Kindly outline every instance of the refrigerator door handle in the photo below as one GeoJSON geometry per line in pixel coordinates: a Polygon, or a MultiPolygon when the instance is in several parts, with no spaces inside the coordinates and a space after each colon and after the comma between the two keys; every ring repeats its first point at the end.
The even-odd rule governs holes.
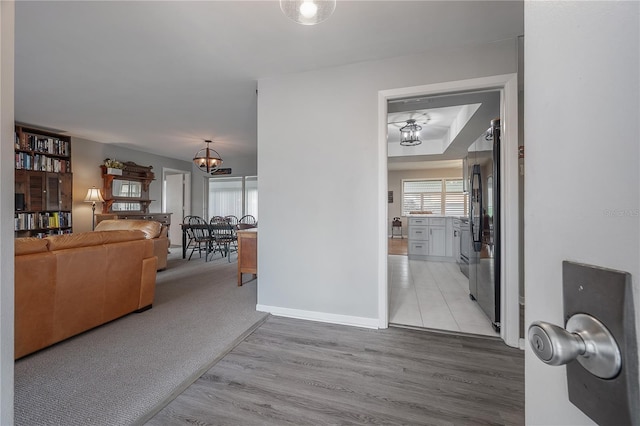
{"type": "Polygon", "coordinates": [[[474,164],[471,182],[472,203],[471,204],[472,216],[470,222],[474,251],[480,252],[482,243],[482,221],[483,202],[482,191],[482,182],[480,168],[480,164],[474,164]],[[479,211],[475,211],[474,207],[476,199],[479,211]],[[475,182],[477,178],[477,188],[475,188],[475,182]],[[476,217],[477,219],[477,225],[475,226],[476,217]]]}

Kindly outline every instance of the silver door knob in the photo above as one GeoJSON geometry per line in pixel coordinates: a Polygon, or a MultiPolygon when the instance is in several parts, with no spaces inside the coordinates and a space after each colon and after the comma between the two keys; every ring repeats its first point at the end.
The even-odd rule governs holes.
{"type": "Polygon", "coordinates": [[[596,376],[605,379],[611,379],[619,374],[621,367],[621,356],[619,348],[613,336],[601,322],[592,316],[584,314],[574,314],[567,323],[566,330],[553,324],[537,321],[531,324],[528,331],[528,338],[534,353],[544,362],[550,365],[563,365],[575,359],[587,370],[596,376]]]}

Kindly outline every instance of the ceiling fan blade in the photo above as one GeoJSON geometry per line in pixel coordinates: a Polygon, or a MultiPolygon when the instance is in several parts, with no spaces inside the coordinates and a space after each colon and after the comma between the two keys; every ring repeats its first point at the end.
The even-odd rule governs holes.
{"type": "Polygon", "coordinates": [[[408,118],[404,120],[389,122],[387,123],[388,125],[407,124],[407,120],[415,120],[416,124],[422,125],[426,125],[430,119],[430,118],[427,113],[421,113],[411,112],[408,118]]]}

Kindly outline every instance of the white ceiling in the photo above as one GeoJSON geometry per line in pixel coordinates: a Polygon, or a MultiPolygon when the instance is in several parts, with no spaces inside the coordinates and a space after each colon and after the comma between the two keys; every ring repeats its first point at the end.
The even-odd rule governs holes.
{"type": "Polygon", "coordinates": [[[432,161],[418,161],[410,162],[412,161],[389,163],[388,166],[388,171],[409,170],[441,169],[462,169],[463,160],[434,160],[432,161]]]}
{"type": "Polygon", "coordinates": [[[426,140],[443,139],[448,133],[451,126],[456,118],[461,113],[463,106],[457,105],[448,107],[417,110],[405,112],[397,112],[388,114],[388,142],[392,144],[400,142],[400,129],[407,124],[407,120],[414,119],[418,125],[422,127],[420,131],[420,140],[426,140]]]}
{"type": "Polygon", "coordinates": [[[465,158],[471,145],[489,129],[491,120],[500,117],[500,93],[496,91],[479,91],[477,92],[442,94],[437,96],[400,99],[389,102],[388,125],[388,170],[408,170],[442,168],[450,168],[454,164],[461,164],[461,159],[465,158]],[[392,122],[413,117],[418,121],[424,123],[421,133],[422,144],[417,146],[403,147],[399,145],[399,131],[392,122]],[[426,117],[432,118],[426,121],[426,117]]]}
{"type": "Polygon", "coordinates": [[[513,38],[523,33],[523,1],[339,1],[334,15],[318,26],[303,26],[292,22],[282,14],[277,1],[127,1],[19,1],[16,5],[16,27],[15,112],[17,121],[54,129],[76,136],[105,143],[111,143],[189,161],[205,139],[214,139],[214,147],[224,157],[256,154],[256,89],[257,79],[319,68],[420,53],[432,50],[513,38]]]}

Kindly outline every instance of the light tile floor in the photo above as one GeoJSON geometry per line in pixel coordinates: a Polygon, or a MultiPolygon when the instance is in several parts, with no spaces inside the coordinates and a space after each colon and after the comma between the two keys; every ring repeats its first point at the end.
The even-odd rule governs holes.
{"type": "Polygon", "coordinates": [[[469,298],[468,279],[460,271],[456,263],[409,260],[407,256],[388,255],[389,285],[389,322],[393,324],[494,336],[500,336],[493,329],[488,318],[477,304],[469,298]]]}

